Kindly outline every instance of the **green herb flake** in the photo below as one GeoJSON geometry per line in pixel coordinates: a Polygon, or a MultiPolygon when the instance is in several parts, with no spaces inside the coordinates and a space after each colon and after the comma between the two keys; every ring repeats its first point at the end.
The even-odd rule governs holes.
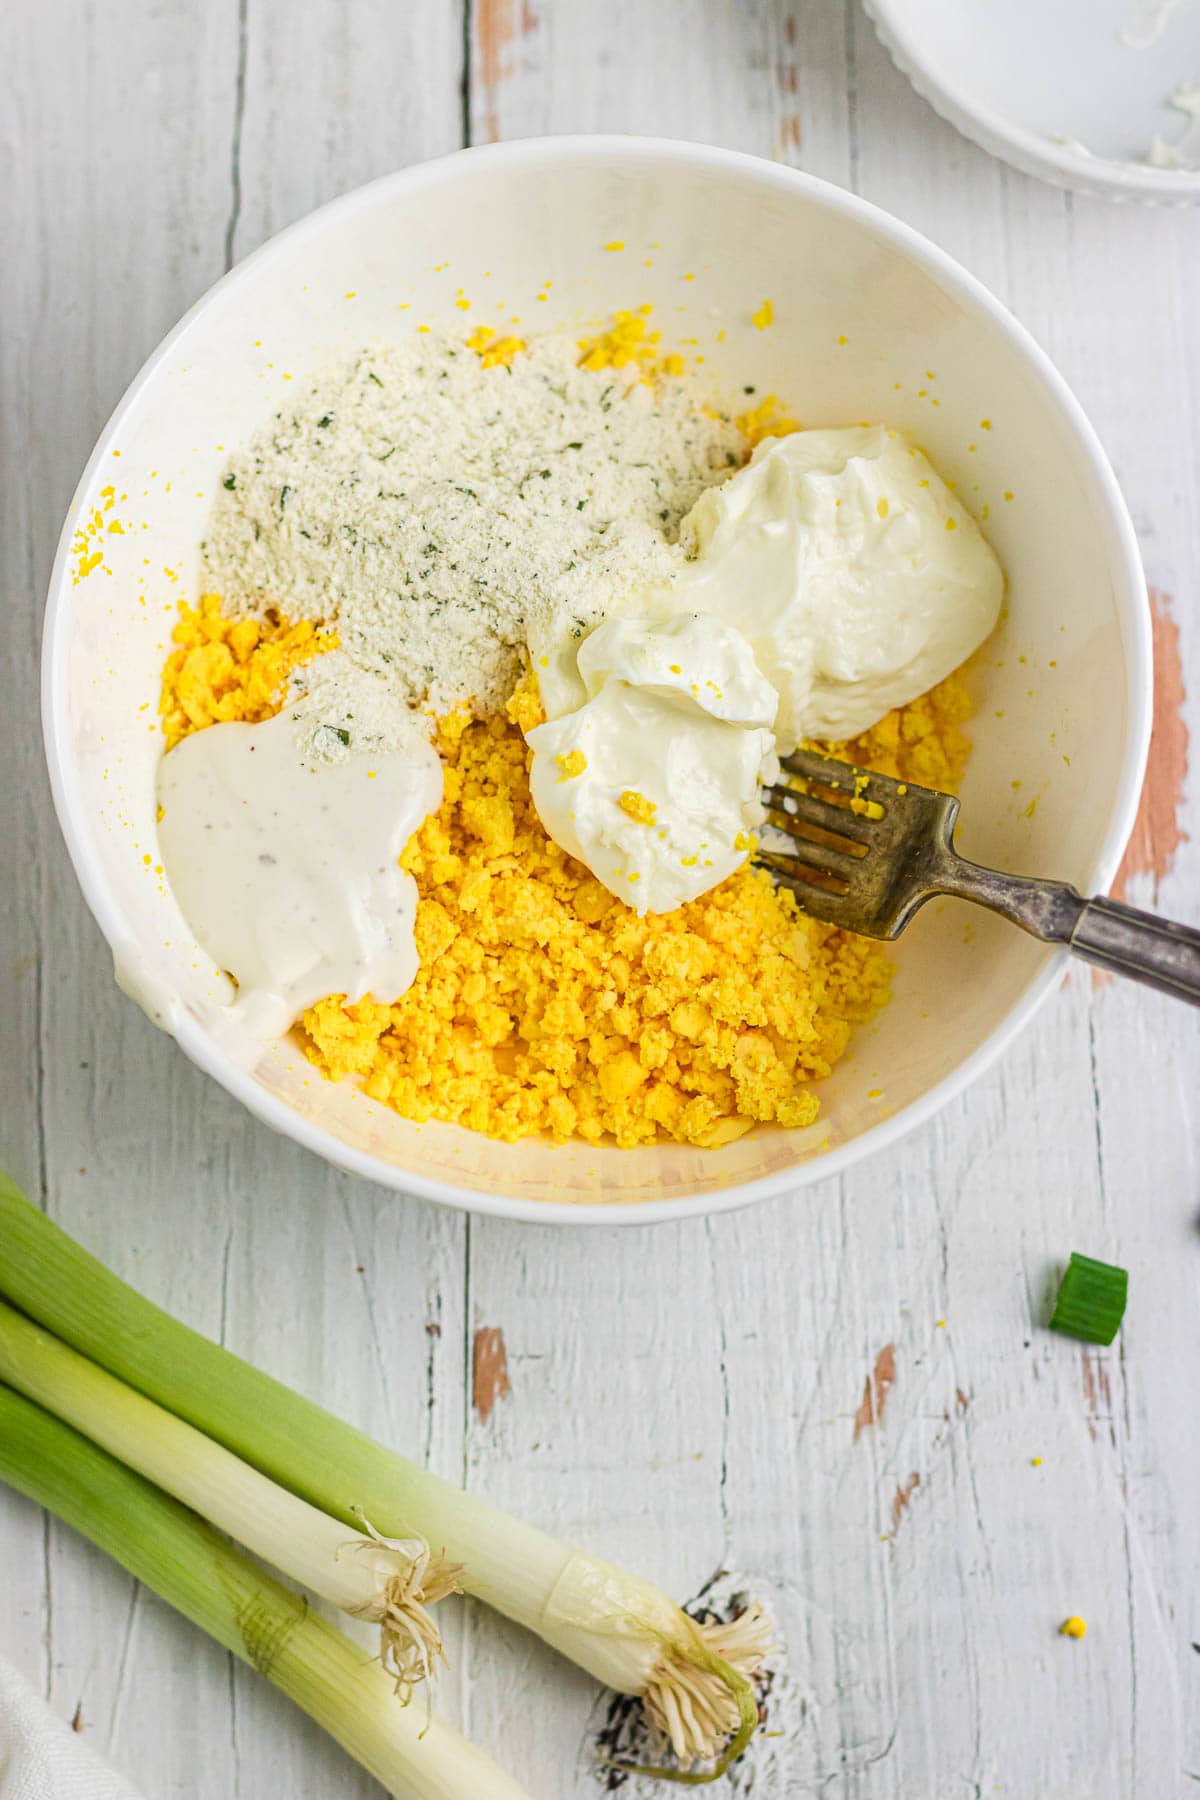
{"type": "Polygon", "coordinates": [[[222,486],[229,491],[234,491],[236,488],[236,475],[232,472],[224,478],[222,486]]]}

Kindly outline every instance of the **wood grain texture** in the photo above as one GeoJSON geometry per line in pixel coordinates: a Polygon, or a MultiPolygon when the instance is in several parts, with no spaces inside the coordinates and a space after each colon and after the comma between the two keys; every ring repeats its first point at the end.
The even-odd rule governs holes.
{"type": "MultiPolygon", "coordinates": [[[[725,142],[854,187],[934,237],[1000,294],[1044,343],[1091,414],[1128,494],[1152,585],[1170,597],[1179,660],[1165,736],[1200,745],[1200,216],[1078,199],[1013,174],[962,140],[917,100],[845,0],[470,0],[346,0],[285,9],[280,0],[132,0],[117,10],[53,0],[0,17],[1,241],[0,420],[5,611],[0,658],[8,732],[0,821],[9,849],[1,996],[0,1156],[66,1227],[164,1304],[377,1434],[545,1525],[690,1593],[722,1564],[755,1573],[777,1589],[807,1710],[758,1800],[947,1800],[1073,1792],[1104,1800],[1185,1794],[1200,1777],[1200,1437],[1194,1423],[1200,1324],[1196,1016],[1147,994],[1074,976],[996,1070],[883,1161],[731,1218],[580,1236],[439,1214],[335,1174],[245,1116],[119,997],[51,817],[38,740],[36,656],[42,597],[59,524],[95,433],[144,355],[227,263],[321,201],[393,166],[473,141],[565,130],[640,131],[725,142]],[[1132,1304],[1118,1347],[1089,1351],[1041,1331],[1057,1266],[1074,1247],[1128,1264],[1132,1304]],[[1090,1621],[1081,1644],[1056,1636],[1073,1611],[1090,1621]],[[486,1345],[488,1406],[476,1405],[480,1341],[486,1345]]],[[[378,1792],[317,1731],[79,1541],[0,1493],[7,1588],[0,1646],[152,1795],[204,1800],[378,1792]]],[[[523,1634],[469,1605],[453,1609],[445,1705],[542,1800],[595,1792],[578,1762],[595,1690],[523,1634]]],[[[1200,889],[1200,796],[1178,768],[1175,836],[1128,885],[1129,898],[1195,920],[1200,889]]]]}

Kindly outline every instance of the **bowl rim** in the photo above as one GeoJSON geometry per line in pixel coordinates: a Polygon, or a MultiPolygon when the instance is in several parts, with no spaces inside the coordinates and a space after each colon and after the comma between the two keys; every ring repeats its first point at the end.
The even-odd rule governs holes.
{"type": "MultiPolygon", "coordinates": [[[[1069,426],[1101,491],[1115,533],[1117,606],[1124,653],[1128,727],[1121,777],[1111,803],[1107,831],[1089,877],[1092,891],[1107,891],[1133,827],[1149,744],[1152,710],[1152,642],[1148,598],[1134,528],[1110,465],[1094,429],[1063,378],[1024,326],[969,272],[916,230],[875,205],[827,181],[747,153],[669,138],[580,134],[542,137],[463,149],[382,176],[327,203],[275,235],[206,290],[155,349],[132,380],[101,433],[78,483],[61,534],[49,582],[43,635],[41,689],[44,742],[55,809],[83,895],[111,948],[137,941],[102,867],[70,749],[67,659],[71,625],[69,555],[80,509],[115,438],[143,391],[219,290],[247,281],[261,263],[321,232],[332,219],[371,206],[383,197],[442,183],[468,164],[488,164],[498,172],[566,160],[649,161],[740,175],[771,191],[803,192],[820,204],[864,226],[986,315],[1039,375],[1069,426]]],[[[843,1145],[782,1171],[718,1190],[648,1201],[547,1202],[484,1192],[418,1175],[351,1147],[270,1093],[226,1056],[198,1022],[184,1014],[173,1035],[188,1057],[265,1123],[339,1168],[397,1192],[462,1210],[535,1224],[638,1225],[725,1212],[838,1175],[925,1123],[996,1061],[1061,981],[1068,965],[1066,950],[1051,953],[999,1025],[976,1050],[923,1096],[843,1145]]]]}

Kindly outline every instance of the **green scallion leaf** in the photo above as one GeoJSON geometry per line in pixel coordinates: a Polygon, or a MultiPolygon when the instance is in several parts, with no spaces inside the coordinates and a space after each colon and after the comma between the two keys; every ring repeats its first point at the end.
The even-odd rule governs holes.
{"type": "Polygon", "coordinates": [[[1128,1273],[1125,1269],[1073,1252],[1060,1286],[1049,1325],[1051,1329],[1087,1342],[1108,1345],[1112,1343],[1121,1324],[1127,1304],[1128,1273]]]}

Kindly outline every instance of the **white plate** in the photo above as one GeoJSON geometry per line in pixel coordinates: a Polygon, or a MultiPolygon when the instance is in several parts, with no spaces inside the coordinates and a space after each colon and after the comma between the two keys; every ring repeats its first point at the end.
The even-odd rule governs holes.
{"type": "Polygon", "coordinates": [[[1181,90],[1200,83],[1200,0],[894,0],[863,0],[881,40],[916,90],[945,118],[975,143],[1021,170],[1083,192],[1169,204],[1200,202],[1200,122],[1171,103],[1181,90]],[[1156,143],[1178,151],[1191,167],[1158,167],[1150,160],[1156,143]]]}

